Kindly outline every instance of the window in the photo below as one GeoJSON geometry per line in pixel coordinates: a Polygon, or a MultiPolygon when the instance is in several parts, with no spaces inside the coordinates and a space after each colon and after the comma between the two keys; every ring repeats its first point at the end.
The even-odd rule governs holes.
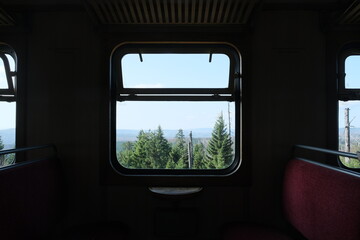
{"type": "MultiPolygon", "coordinates": [[[[339,150],[346,152],[356,153],[360,151],[360,51],[358,54],[356,50],[346,51],[340,60],[339,72],[338,107],[338,117],[339,129],[338,133],[339,137],[339,150]]],[[[355,168],[360,169],[360,161],[356,159],[341,157],[341,164],[349,168],[355,168]]]]}
{"type": "MultiPolygon", "coordinates": [[[[0,151],[8,149],[15,148],[15,139],[16,117],[16,56],[14,51],[7,45],[0,43],[0,111],[1,115],[0,122],[0,151]]],[[[7,155],[0,155],[0,167],[6,166],[15,163],[15,154],[9,154],[7,155]]]]}
{"type": "Polygon", "coordinates": [[[127,43],[117,47],[112,54],[111,63],[111,154],[112,166],[121,174],[170,175],[225,175],[235,171],[240,163],[240,57],[235,48],[228,44],[192,43],[127,43]]]}

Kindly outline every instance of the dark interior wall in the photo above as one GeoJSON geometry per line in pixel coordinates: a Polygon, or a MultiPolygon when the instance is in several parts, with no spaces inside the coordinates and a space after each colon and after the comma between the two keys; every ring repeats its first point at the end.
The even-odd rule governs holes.
{"type": "Polygon", "coordinates": [[[48,143],[56,144],[60,158],[62,162],[69,191],[65,201],[68,206],[67,221],[69,225],[85,221],[98,220],[104,212],[105,207],[101,199],[103,195],[99,183],[99,164],[101,157],[99,153],[99,126],[100,90],[107,80],[107,76],[101,76],[98,71],[103,65],[101,61],[101,48],[99,44],[99,37],[95,35],[89,19],[86,13],[81,11],[68,12],[60,11],[50,12],[41,11],[32,13],[29,20],[31,27],[29,35],[28,56],[28,99],[27,103],[28,127],[28,145],[34,145],[48,143]]]}
{"type": "MultiPolygon", "coordinates": [[[[244,128],[251,128],[243,139],[250,152],[243,161],[252,161],[252,183],[248,187],[228,186],[204,187],[203,191],[191,198],[175,199],[162,198],[149,192],[146,185],[138,186],[108,186],[100,184],[100,161],[108,161],[107,156],[103,154],[107,139],[103,124],[107,117],[102,115],[107,104],[107,100],[104,96],[108,82],[107,50],[109,39],[104,39],[102,32],[96,29],[85,11],[63,11],[34,11],[29,15],[30,26],[27,50],[27,145],[34,145],[52,142],[57,145],[63,166],[68,187],[68,195],[65,202],[68,206],[64,226],[88,222],[107,220],[120,221],[132,229],[133,237],[166,238],[176,234],[186,233],[201,236],[205,239],[216,239],[221,226],[228,222],[248,219],[278,225],[283,223],[280,204],[282,171],[286,162],[290,157],[293,144],[298,143],[320,146],[326,146],[327,115],[326,110],[325,50],[325,38],[319,27],[318,14],[314,11],[259,11],[253,30],[246,33],[246,38],[250,39],[249,49],[238,49],[244,54],[249,56],[244,80],[248,96],[244,101],[244,128]],[[166,232],[162,226],[172,227],[171,220],[178,226],[172,233],[166,232]],[[178,229],[187,229],[177,233],[178,229]],[[180,210],[185,214],[177,214],[180,210]]],[[[127,39],[126,34],[118,34],[120,39],[127,39]]],[[[237,33],[235,38],[245,38],[241,34],[237,33]]],[[[214,40],[219,37],[212,33],[214,40]]]]}
{"type": "Polygon", "coordinates": [[[308,11],[263,11],[259,16],[253,35],[252,78],[247,80],[251,82],[251,93],[252,143],[253,184],[251,188],[250,203],[252,216],[256,219],[268,222],[281,219],[280,195],[282,174],[285,163],[291,156],[293,144],[302,144],[325,147],[327,120],[326,105],[325,54],[325,35],[320,31],[319,16],[316,12],[308,11]]]}

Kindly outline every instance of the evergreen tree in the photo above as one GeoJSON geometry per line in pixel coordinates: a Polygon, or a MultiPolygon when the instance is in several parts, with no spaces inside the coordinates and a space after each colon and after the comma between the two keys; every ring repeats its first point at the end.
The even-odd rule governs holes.
{"type": "Polygon", "coordinates": [[[140,130],[138,136],[137,135],[137,140],[134,145],[134,151],[132,160],[134,168],[152,168],[152,165],[148,158],[148,150],[151,132],[145,132],[142,130],[140,130]]]}
{"type": "Polygon", "coordinates": [[[153,131],[150,130],[147,132],[140,130],[135,143],[126,142],[122,147],[123,149],[117,156],[118,160],[123,166],[131,168],[150,169],[175,168],[176,164],[173,162],[169,162],[171,149],[169,142],[165,139],[164,134],[160,126],[159,126],[157,130],[153,131]]]}
{"type": "Polygon", "coordinates": [[[181,158],[176,164],[175,168],[178,169],[184,169],[188,168],[188,161],[184,160],[186,159],[181,158]]]}
{"type": "Polygon", "coordinates": [[[4,146],[1,136],[0,137],[0,149],[1,151],[4,147],[4,146]]]}
{"type": "Polygon", "coordinates": [[[232,142],[231,137],[227,131],[224,121],[222,113],[217,120],[214,127],[211,138],[207,147],[207,151],[205,159],[207,168],[214,169],[219,169],[224,168],[230,165],[233,159],[232,148],[232,142]]]}
{"type": "Polygon", "coordinates": [[[172,160],[174,159],[170,158],[167,163],[166,165],[166,169],[175,169],[176,167],[176,163],[172,160]]]}
{"type": "Polygon", "coordinates": [[[146,161],[150,163],[151,168],[160,169],[165,168],[170,156],[171,148],[171,147],[169,143],[165,138],[160,125],[157,130],[151,133],[149,141],[146,142],[147,157],[146,161]]]}
{"type": "MultiPolygon", "coordinates": [[[[8,154],[2,155],[0,157],[0,166],[6,166],[11,165],[15,163],[15,155],[13,152],[12,154],[8,154]]],[[[0,138],[0,151],[4,149],[4,147],[5,147],[1,138],[1,135],[0,138]]]]}
{"type": "MultiPolygon", "coordinates": [[[[2,155],[0,157],[0,166],[4,166],[5,162],[4,164],[5,157],[6,156],[2,155]]],[[[1,138],[1,135],[0,138],[0,152],[4,147],[4,146],[3,142],[1,138]]]]}
{"type": "Polygon", "coordinates": [[[10,165],[15,164],[15,155],[14,153],[12,154],[8,154],[4,156],[3,156],[5,160],[4,161],[4,166],[6,166],[10,165]]]}
{"type": "MultiPolygon", "coordinates": [[[[0,157],[0,166],[4,166],[4,163],[5,157],[6,156],[2,155],[0,157]]],[[[0,135],[0,152],[3,148],[4,150],[4,145],[2,140],[0,135]]]]}
{"type": "Polygon", "coordinates": [[[205,147],[203,143],[201,142],[196,144],[195,143],[194,150],[194,159],[193,168],[196,169],[206,169],[205,160],[205,147]]]}
{"type": "Polygon", "coordinates": [[[119,152],[117,158],[121,165],[128,168],[136,168],[140,166],[137,163],[139,162],[135,161],[134,154],[134,143],[130,142],[126,142],[122,144],[122,151],[119,152]]]}
{"type": "Polygon", "coordinates": [[[187,168],[188,166],[188,158],[187,145],[186,143],[184,134],[182,129],[179,129],[178,132],[175,137],[176,137],[175,143],[174,144],[170,153],[170,159],[175,163],[175,167],[176,169],[180,169],[187,168]]]}

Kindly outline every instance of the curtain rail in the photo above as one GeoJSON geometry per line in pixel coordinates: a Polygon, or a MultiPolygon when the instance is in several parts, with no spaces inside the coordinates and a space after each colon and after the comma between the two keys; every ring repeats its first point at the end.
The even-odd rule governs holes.
{"type": "Polygon", "coordinates": [[[16,153],[35,150],[41,149],[50,148],[52,148],[56,154],[57,152],[57,150],[55,145],[50,144],[46,145],[36,146],[20,148],[11,149],[0,151],[0,156],[3,155],[14,153],[16,153]]]}
{"type": "Polygon", "coordinates": [[[346,157],[358,159],[357,154],[345,152],[332,150],[326,149],[315,147],[303,145],[295,145],[294,147],[299,149],[303,149],[315,151],[333,155],[346,157]]]}

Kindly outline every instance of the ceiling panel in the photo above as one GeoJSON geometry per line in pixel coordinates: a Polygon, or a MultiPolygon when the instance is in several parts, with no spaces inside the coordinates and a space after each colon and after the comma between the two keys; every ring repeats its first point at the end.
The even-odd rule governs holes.
{"type": "Polygon", "coordinates": [[[256,5],[260,1],[254,0],[87,0],[86,2],[89,10],[99,23],[104,24],[246,24],[256,5]]]}

